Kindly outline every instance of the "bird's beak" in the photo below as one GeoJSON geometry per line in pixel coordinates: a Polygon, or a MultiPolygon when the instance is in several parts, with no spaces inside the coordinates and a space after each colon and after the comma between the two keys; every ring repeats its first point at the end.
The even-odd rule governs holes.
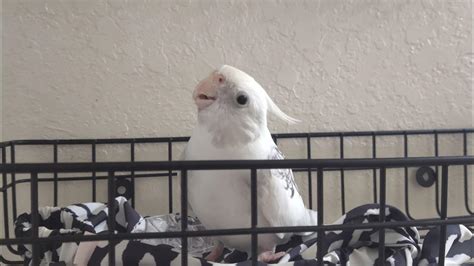
{"type": "Polygon", "coordinates": [[[199,110],[201,110],[209,106],[214,103],[217,98],[217,93],[219,88],[225,81],[224,76],[216,71],[212,72],[207,78],[201,81],[196,87],[193,93],[193,97],[196,104],[199,110]]]}

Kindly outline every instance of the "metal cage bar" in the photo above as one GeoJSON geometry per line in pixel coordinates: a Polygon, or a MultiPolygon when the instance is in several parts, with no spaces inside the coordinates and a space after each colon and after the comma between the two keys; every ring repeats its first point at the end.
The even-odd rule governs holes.
{"type": "Polygon", "coordinates": [[[367,159],[363,158],[351,159],[297,159],[275,160],[228,160],[178,161],[156,161],[124,162],[101,162],[93,164],[89,163],[60,163],[56,164],[34,163],[5,164],[0,166],[0,171],[9,173],[13,172],[20,173],[28,173],[32,171],[40,173],[50,173],[57,171],[68,173],[82,173],[94,171],[103,172],[113,171],[117,172],[144,171],[167,171],[170,169],[177,171],[182,170],[233,170],[257,168],[258,169],[278,169],[282,168],[297,169],[317,168],[321,167],[325,169],[349,169],[358,168],[363,169],[384,167],[389,168],[416,167],[438,165],[455,165],[474,164],[474,156],[445,156],[441,157],[425,157],[403,158],[385,158],[367,159]]]}
{"type": "MultiPolygon", "coordinates": [[[[312,201],[312,169],[308,167],[308,205],[311,210],[313,206],[312,201]]],[[[306,137],[307,149],[307,159],[311,159],[311,152],[312,154],[311,145],[311,138],[308,133],[307,139],[306,137]]]]}
{"type": "Polygon", "coordinates": [[[33,172],[29,175],[31,176],[30,195],[31,219],[32,223],[31,228],[31,237],[30,239],[32,243],[32,265],[39,265],[40,260],[39,253],[39,244],[35,241],[39,238],[38,234],[39,228],[39,223],[38,200],[38,173],[33,172]]]}
{"type": "MultiPolygon", "coordinates": [[[[70,177],[58,177],[57,180],[61,182],[80,181],[87,181],[91,180],[92,176],[74,176],[70,177]]],[[[135,174],[136,179],[137,178],[141,178],[160,177],[167,177],[169,173],[163,173],[155,172],[157,173],[141,174],[135,174]]],[[[17,179],[16,178],[15,183],[9,183],[5,186],[3,186],[0,190],[0,192],[6,191],[9,187],[10,188],[15,184],[27,183],[31,182],[31,178],[26,178],[28,179],[17,179]]],[[[38,178],[38,182],[53,182],[55,178],[38,178]]],[[[107,175],[100,175],[95,177],[96,180],[105,180],[107,179],[107,175]]],[[[122,178],[131,178],[131,175],[123,174],[116,174],[117,177],[122,178]]],[[[176,176],[176,173],[172,173],[172,176],[176,176]]]]}
{"type": "MultiPolygon", "coordinates": [[[[94,169],[92,172],[92,201],[95,202],[96,200],[96,193],[97,195],[96,186],[96,182],[97,178],[96,176],[96,172],[94,169]]],[[[95,140],[92,144],[92,148],[91,153],[92,162],[93,164],[96,163],[96,144],[95,140]]]]}
{"type": "MultiPolygon", "coordinates": [[[[135,160],[135,142],[133,139],[130,145],[130,158],[131,162],[134,162],[135,160]]],[[[135,191],[135,171],[131,171],[131,187],[132,191],[135,191]]],[[[131,204],[132,208],[135,208],[135,193],[131,193],[131,204]]]]}
{"type": "MultiPolygon", "coordinates": [[[[169,213],[172,213],[173,211],[173,183],[172,177],[173,179],[173,174],[171,170],[169,170],[168,173],[168,203],[169,213]]],[[[173,157],[172,148],[172,143],[170,139],[168,142],[168,161],[172,161],[172,155],[173,157]]]]}
{"type": "MultiPolygon", "coordinates": [[[[8,204],[8,192],[6,188],[3,192],[2,190],[3,196],[3,212],[4,218],[3,216],[4,224],[4,230],[5,238],[9,238],[9,214],[8,209],[9,211],[8,204]]],[[[3,171],[2,176],[2,186],[4,189],[7,185],[7,173],[3,171]]],[[[2,164],[6,164],[6,148],[2,146],[2,164]]]]}
{"type": "MultiPolygon", "coordinates": [[[[380,197],[379,218],[379,222],[384,223],[385,223],[386,215],[386,169],[387,168],[383,167],[380,170],[380,197]]],[[[385,229],[381,228],[379,232],[379,240],[378,255],[379,265],[385,265],[385,229]]]]}
{"type": "MultiPolygon", "coordinates": [[[[464,198],[466,210],[469,214],[474,215],[474,211],[470,209],[469,203],[468,184],[468,169],[467,165],[464,165],[463,167],[464,187],[464,198]]],[[[467,150],[467,132],[465,131],[463,131],[463,155],[466,156],[468,155],[467,150]]]]}
{"type": "MultiPolygon", "coordinates": [[[[404,168],[404,186],[405,194],[404,192],[405,200],[405,210],[407,217],[412,220],[414,219],[413,216],[411,216],[409,208],[409,193],[408,174],[408,168],[406,165],[404,168]]],[[[404,132],[403,135],[404,158],[408,158],[408,137],[407,132],[404,132]]]]}
{"type": "Polygon", "coordinates": [[[7,265],[22,265],[25,263],[22,261],[11,261],[7,259],[0,254],[0,262],[5,263],[7,265]]]}
{"type": "MultiPolygon", "coordinates": [[[[447,216],[448,200],[448,165],[443,165],[442,168],[442,178],[441,191],[442,189],[441,196],[441,220],[446,220],[447,216]]],[[[438,260],[439,265],[444,266],[445,264],[445,250],[446,236],[446,224],[442,224],[441,223],[440,228],[439,252],[438,254],[439,262],[438,260]]]]}
{"type": "MultiPolygon", "coordinates": [[[[17,205],[16,184],[15,186],[16,175],[14,171],[11,174],[11,181],[13,185],[11,189],[12,189],[12,215],[14,220],[16,220],[17,216],[17,205]]],[[[15,146],[13,143],[10,147],[10,161],[12,165],[15,165],[15,146]]]]}
{"type": "MultiPolygon", "coordinates": [[[[438,166],[435,166],[435,204],[436,212],[437,212],[439,216],[441,216],[440,203],[439,204],[440,199],[439,192],[439,181],[438,183],[439,177],[439,170],[438,166]]],[[[436,131],[434,134],[434,143],[435,157],[439,157],[439,145],[438,134],[436,131]]]]}
{"type": "Polygon", "coordinates": [[[258,264],[257,259],[258,255],[258,235],[256,231],[258,224],[258,218],[257,199],[258,201],[257,194],[257,171],[254,167],[251,170],[251,230],[252,228],[251,239],[252,261],[252,265],[256,265],[258,264]]]}
{"type": "Polygon", "coordinates": [[[182,170],[181,173],[181,234],[182,232],[181,241],[181,247],[182,245],[181,252],[181,265],[187,266],[188,262],[187,258],[188,252],[188,238],[186,234],[187,230],[188,218],[188,211],[187,207],[188,199],[187,188],[188,190],[187,170],[182,170]]]}
{"type": "MultiPolygon", "coordinates": [[[[324,225],[324,179],[323,181],[324,173],[323,168],[318,168],[317,171],[317,225],[320,226],[324,225]]],[[[324,230],[318,230],[317,233],[317,259],[318,265],[324,265],[323,259],[322,248],[324,244],[325,232],[324,230]]]]}
{"type": "MultiPolygon", "coordinates": [[[[108,200],[107,204],[108,210],[107,222],[108,228],[108,235],[111,236],[115,234],[115,219],[116,213],[115,194],[115,175],[114,171],[108,171],[108,180],[107,184],[108,192],[108,200]]],[[[108,244],[108,250],[109,266],[115,266],[115,245],[113,241],[109,239],[108,244]]]]}
{"type": "MultiPolygon", "coordinates": [[[[377,203],[377,181],[376,168],[372,169],[373,187],[373,195],[374,203],[377,203]]],[[[377,157],[376,138],[375,134],[373,134],[372,137],[372,158],[376,158],[377,157]]]]}
{"type": "MultiPolygon", "coordinates": [[[[57,141],[59,145],[63,144],[74,145],[84,145],[96,143],[97,144],[129,144],[132,139],[136,139],[136,143],[165,143],[171,140],[173,142],[187,142],[190,137],[157,137],[155,138],[119,138],[97,139],[65,139],[53,140],[35,139],[21,140],[7,141],[0,144],[4,146],[19,145],[44,145],[53,144],[57,141]]],[[[474,133],[474,128],[463,128],[459,129],[447,129],[425,130],[397,130],[375,131],[354,131],[332,132],[312,132],[308,134],[311,138],[320,137],[338,137],[342,135],[346,137],[371,136],[374,134],[377,136],[401,136],[405,134],[410,135],[428,135],[436,133],[439,134],[459,134],[464,132],[469,133],[474,133]]],[[[293,138],[307,138],[308,133],[278,133],[271,136],[282,139],[293,138]]]]}
{"type": "MultiPolygon", "coordinates": [[[[252,262],[256,265],[258,241],[258,234],[280,232],[318,232],[318,262],[323,264],[320,246],[324,245],[325,232],[333,230],[380,228],[379,260],[384,261],[384,229],[406,226],[440,226],[441,235],[440,244],[446,240],[446,225],[458,223],[473,224],[471,216],[447,217],[448,165],[462,165],[464,169],[464,198],[466,211],[472,215],[468,200],[469,193],[468,182],[468,165],[474,165],[474,156],[467,156],[467,133],[474,133],[474,129],[456,129],[448,130],[374,131],[360,132],[296,133],[276,134],[272,135],[276,143],[279,138],[305,138],[307,147],[307,159],[275,161],[260,160],[248,161],[172,161],[173,144],[187,141],[189,137],[163,138],[68,140],[21,140],[0,143],[2,150],[2,164],[0,168],[2,175],[2,186],[0,190],[3,194],[4,202],[5,239],[0,239],[0,245],[6,245],[13,254],[20,254],[9,245],[18,244],[33,244],[32,262],[39,261],[38,247],[41,243],[105,240],[109,240],[109,264],[115,264],[115,244],[122,239],[170,238],[175,237],[182,239],[182,263],[187,266],[187,238],[197,236],[205,236],[247,234],[252,236],[252,262]],[[52,182],[54,187],[54,203],[58,202],[58,182],[84,180],[92,180],[92,199],[96,202],[96,180],[107,179],[108,195],[109,219],[113,219],[116,213],[115,202],[116,189],[115,182],[117,178],[130,178],[134,184],[135,178],[161,176],[168,176],[169,210],[173,212],[173,189],[172,178],[176,175],[175,171],[181,171],[181,231],[174,232],[129,234],[123,233],[114,234],[115,220],[109,225],[110,233],[105,235],[69,236],[64,237],[38,238],[38,221],[33,224],[32,237],[27,239],[9,238],[9,228],[8,189],[12,190],[12,213],[16,218],[16,184],[31,182],[31,216],[38,218],[38,182],[52,182]],[[250,169],[252,206],[251,227],[196,232],[187,230],[187,170],[250,169]],[[257,169],[269,169],[293,168],[295,172],[308,171],[309,197],[309,206],[312,207],[312,170],[317,170],[317,198],[318,226],[284,227],[257,227],[257,169]],[[345,214],[345,171],[371,169],[372,177],[374,202],[380,201],[380,222],[361,225],[324,225],[324,171],[339,171],[341,175],[341,210],[345,214]],[[441,204],[439,210],[441,219],[422,219],[414,220],[409,211],[409,198],[408,167],[429,166],[442,167],[441,184],[436,183],[442,191],[436,190],[436,204],[441,204]],[[402,222],[385,222],[386,190],[386,172],[387,168],[404,168],[405,192],[405,212],[412,221],[402,222]],[[34,164],[16,163],[15,145],[50,145],[53,149],[53,163],[40,163],[34,164]],[[126,144],[130,144],[130,162],[111,163],[96,163],[96,144],[126,144]],[[344,159],[344,138],[358,136],[372,137],[372,159],[344,159]],[[168,143],[168,161],[154,162],[135,162],[135,143],[168,143]],[[409,144],[408,137],[413,135],[435,135],[435,157],[419,158],[409,158],[408,153],[409,144]],[[58,152],[58,145],[92,145],[91,163],[59,163],[58,152]],[[340,159],[312,159],[311,139],[322,137],[339,138],[340,159]],[[377,158],[377,136],[403,136],[404,158],[377,158]],[[463,134],[463,156],[439,157],[438,138],[439,134],[463,134]],[[92,177],[61,177],[60,174],[72,172],[92,173],[92,177]],[[37,173],[54,173],[53,178],[39,178],[37,173]],[[31,174],[29,179],[17,179],[15,175],[21,173],[31,174]],[[10,148],[10,164],[6,161],[6,148],[10,148]],[[158,171],[154,173],[136,174],[135,171],[158,171]],[[130,175],[116,175],[121,171],[130,172],[130,175]],[[107,172],[106,176],[97,175],[96,172],[107,172]],[[377,169],[379,169],[379,184],[377,184],[377,169]],[[8,184],[8,175],[12,177],[8,184]]],[[[445,247],[440,246],[440,266],[444,261],[445,247]]],[[[9,261],[0,255],[0,262],[9,261]]],[[[132,197],[132,206],[136,203],[132,197]]]]}
{"type": "MultiPolygon", "coordinates": [[[[3,216],[4,224],[4,232],[5,238],[9,239],[9,218],[8,197],[8,193],[7,188],[10,187],[7,180],[7,173],[3,171],[2,176],[2,184],[3,188],[4,189],[0,190],[3,194],[3,202],[4,218],[3,216]]],[[[2,164],[6,164],[7,158],[6,151],[6,147],[7,149],[8,145],[3,145],[2,148],[2,164]]],[[[2,256],[0,254],[0,260],[5,263],[11,264],[15,264],[24,263],[21,261],[11,261],[6,259],[2,256]]],[[[7,245],[7,249],[13,254],[17,255],[21,255],[19,251],[14,249],[11,245],[7,245]]],[[[30,183],[31,177],[29,181],[30,183]]]]}
{"type": "MultiPolygon", "coordinates": [[[[345,180],[344,171],[342,168],[340,171],[340,179],[341,207],[341,211],[343,215],[345,212],[345,180]]],[[[339,151],[341,160],[342,159],[344,159],[344,140],[342,132],[339,137],[339,145],[340,151],[339,151]]]]}
{"type": "MultiPolygon", "coordinates": [[[[56,170],[53,174],[53,198],[54,206],[58,206],[58,173],[56,170]]],[[[53,159],[54,163],[58,163],[58,144],[56,143],[54,143],[53,148],[53,159]]]]}

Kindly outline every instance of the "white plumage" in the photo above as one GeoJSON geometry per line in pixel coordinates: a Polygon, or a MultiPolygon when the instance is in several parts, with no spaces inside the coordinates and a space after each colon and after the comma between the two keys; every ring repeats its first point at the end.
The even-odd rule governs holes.
{"type": "MultiPolygon", "coordinates": [[[[235,160],[270,159],[283,159],[267,128],[267,112],[271,112],[289,123],[297,121],[283,113],[273,102],[261,86],[249,75],[233,67],[224,65],[198,84],[194,92],[194,98],[198,108],[198,122],[185,151],[185,160],[235,160]]],[[[250,227],[251,217],[250,192],[250,170],[220,170],[218,171],[190,171],[188,176],[189,192],[188,199],[193,211],[207,229],[241,228],[250,227]]],[[[269,169],[257,171],[258,209],[258,226],[292,226],[316,224],[313,212],[306,208],[294,182],[293,175],[290,169],[269,169]]],[[[259,236],[258,247],[260,252],[273,250],[276,245],[288,240],[289,234],[267,234],[259,236]]],[[[217,238],[227,246],[249,252],[251,248],[251,236],[223,236],[217,238]]]]}

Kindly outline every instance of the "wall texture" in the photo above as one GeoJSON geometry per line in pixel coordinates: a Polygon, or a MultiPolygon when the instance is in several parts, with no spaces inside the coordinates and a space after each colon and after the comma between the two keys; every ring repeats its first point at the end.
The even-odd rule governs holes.
{"type": "Polygon", "coordinates": [[[348,1],[283,1],[279,4],[269,1],[128,1],[8,1],[4,2],[5,14],[4,52],[5,76],[5,139],[36,138],[188,135],[194,124],[195,112],[190,93],[196,82],[216,66],[225,63],[240,67],[253,75],[285,111],[303,120],[302,124],[289,128],[280,122],[270,123],[273,131],[312,131],[463,127],[472,125],[471,50],[470,1],[348,1]]]}
{"type": "MultiPolygon", "coordinates": [[[[199,80],[220,64],[234,65],[253,75],[282,109],[303,122],[291,127],[272,118],[269,126],[273,132],[334,131],[474,127],[472,24],[472,5],[470,1],[266,1],[168,1],[24,0],[3,0],[3,121],[2,130],[4,140],[31,138],[91,138],[189,135],[195,123],[195,108],[191,99],[191,91],[199,80]]],[[[153,196],[142,195],[138,200],[141,212],[154,214],[166,211],[164,183],[159,180],[142,182],[136,189],[153,196]]],[[[346,198],[351,197],[348,208],[370,200],[370,173],[359,173],[348,179],[346,198]]],[[[65,204],[89,199],[89,184],[71,182],[60,187],[60,203],[65,204]]],[[[413,206],[420,216],[434,216],[433,203],[435,193],[418,188],[413,181],[413,206]]],[[[348,141],[348,156],[359,157],[370,156],[370,139],[348,141]]],[[[61,147],[60,161],[90,160],[87,149],[61,147]]],[[[314,142],[316,148],[314,157],[338,156],[337,142],[314,142]]],[[[398,178],[390,178],[389,201],[403,207],[402,184],[398,178]]],[[[305,157],[304,142],[281,142],[282,147],[290,158],[305,157]]],[[[104,146],[99,152],[100,160],[126,159],[128,153],[122,149],[104,146]]],[[[401,156],[400,139],[388,139],[379,152],[380,156],[401,156]]],[[[327,204],[340,205],[338,178],[328,178],[327,204]]],[[[453,212],[461,213],[462,194],[456,192],[463,187],[459,180],[452,179],[453,212]]],[[[418,146],[411,155],[433,155],[430,139],[421,138],[411,143],[418,146]]],[[[166,148],[151,149],[142,147],[141,160],[165,159],[166,148]]],[[[23,160],[50,161],[50,151],[24,151],[23,160]]],[[[461,154],[458,140],[447,138],[440,153],[461,154]]],[[[40,205],[51,204],[50,188],[44,185],[40,205]]],[[[308,186],[304,178],[297,177],[303,191],[308,186]]],[[[329,212],[327,223],[340,214],[329,212]]],[[[388,174],[400,178],[402,173],[395,171],[388,174]]],[[[102,186],[100,199],[105,200],[105,190],[102,186]]],[[[26,193],[28,186],[22,185],[18,190],[26,193]]],[[[26,210],[29,206],[22,203],[19,207],[26,210]]]]}
{"type": "MultiPolygon", "coordinates": [[[[3,140],[3,125],[2,127],[3,119],[3,99],[2,95],[3,89],[3,42],[4,41],[0,42],[0,51],[2,51],[2,52],[0,56],[0,141],[3,140]]],[[[0,36],[2,36],[2,41],[3,39],[3,5],[4,4],[0,5],[0,36]]]]}

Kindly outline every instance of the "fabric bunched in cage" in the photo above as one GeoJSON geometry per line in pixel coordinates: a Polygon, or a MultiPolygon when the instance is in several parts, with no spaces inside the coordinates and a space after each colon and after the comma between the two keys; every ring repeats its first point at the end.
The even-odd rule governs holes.
{"type": "MultiPolygon", "coordinates": [[[[350,229],[352,230],[327,231],[323,247],[317,247],[317,236],[295,237],[288,243],[277,247],[277,251],[285,251],[286,255],[280,261],[280,265],[317,265],[316,256],[316,248],[322,249],[325,263],[331,265],[349,264],[354,265],[372,265],[378,262],[378,239],[379,229],[350,229]]],[[[107,204],[92,202],[71,205],[63,208],[55,207],[43,207],[39,209],[40,219],[39,233],[42,237],[78,234],[101,234],[107,232],[107,204]]],[[[417,227],[404,227],[403,228],[385,229],[385,261],[390,265],[432,265],[437,263],[439,241],[439,229],[430,229],[422,242],[417,227]]],[[[181,244],[180,239],[144,239],[140,240],[125,240],[111,243],[116,247],[116,264],[129,265],[147,264],[168,265],[174,262],[179,264],[181,260],[180,251],[181,244]]],[[[104,265],[108,263],[108,241],[94,241],[96,242],[66,243],[57,242],[54,244],[41,246],[41,258],[43,263],[57,263],[91,265],[104,265]]],[[[134,210],[124,197],[116,197],[116,214],[115,221],[117,230],[124,233],[180,231],[180,218],[179,214],[144,217],[134,210]]],[[[446,258],[445,264],[458,265],[473,258],[474,237],[470,230],[462,225],[447,225],[446,258]]],[[[334,224],[349,224],[354,225],[378,222],[380,209],[378,204],[369,204],[354,208],[338,219],[334,224]]],[[[202,258],[208,254],[212,246],[212,240],[208,237],[196,237],[190,239],[188,245],[188,265],[211,265],[202,258]]],[[[226,248],[220,262],[224,264],[242,266],[251,263],[249,256],[244,252],[226,248]]],[[[31,223],[31,215],[25,213],[19,216],[15,224],[16,237],[26,237],[30,235],[31,223]]],[[[386,206],[386,222],[408,221],[405,214],[395,207],[386,206]]],[[[20,244],[19,249],[24,256],[25,264],[29,264],[31,259],[31,246],[20,244]]],[[[188,230],[201,230],[205,229],[195,217],[188,217],[188,230]]]]}

